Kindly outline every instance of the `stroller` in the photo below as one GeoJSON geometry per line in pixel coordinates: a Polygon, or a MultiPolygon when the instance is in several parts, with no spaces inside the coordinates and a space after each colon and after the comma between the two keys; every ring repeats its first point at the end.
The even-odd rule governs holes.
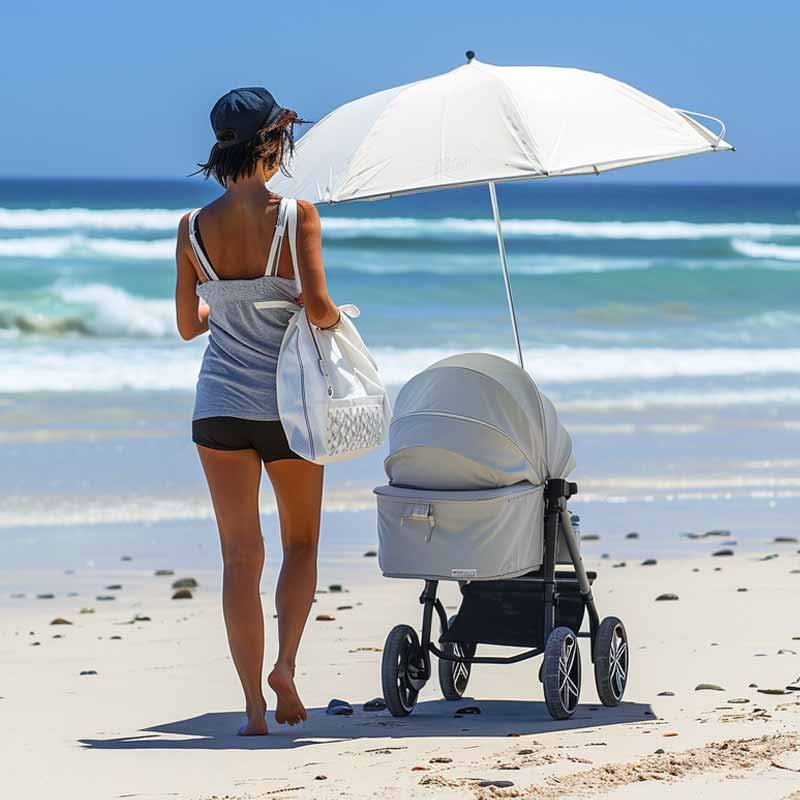
{"type": "Polygon", "coordinates": [[[590,589],[597,574],[585,571],[566,503],[578,487],[565,479],[574,467],[571,439],[559,421],[554,407],[522,368],[497,356],[474,353],[454,356],[434,364],[410,380],[399,393],[390,432],[390,451],[384,465],[390,484],[374,489],[377,496],[380,568],[386,577],[424,579],[421,640],[413,626],[396,625],[387,636],[382,659],[382,691],[390,712],[398,718],[412,713],[421,689],[431,677],[431,653],[438,657],[438,679],[445,699],[454,700],[463,697],[473,664],[511,664],[543,654],[539,675],[548,711],[554,719],[568,719],[577,709],[581,687],[581,665],[578,638],[589,637],[598,696],[606,707],[620,704],[628,678],[629,648],[623,621],[611,616],[600,621],[590,589]],[[449,620],[436,590],[440,580],[459,581],[462,605],[449,620]],[[506,657],[475,655],[479,644],[524,647],[526,651],[506,657]],[[442,631],[437,644],[431,639],[434,609],[442,631]],[[585,611],[589,619],[589,632],[580,631],[585,611]]]}

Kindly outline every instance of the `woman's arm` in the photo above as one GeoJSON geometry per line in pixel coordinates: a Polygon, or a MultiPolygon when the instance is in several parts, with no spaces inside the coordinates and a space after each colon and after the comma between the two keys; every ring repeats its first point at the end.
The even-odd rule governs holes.
{"type": "Polygon", "coordinates": [[[197,274],[188,253],[188,215],[184,215],[179,225],[176,250],[176,263],[177,271],[175,295],[177,328],[182,338],[188,341],[207,331],[208,327],[209,307],[196,295],[197,274]]]}
{"type": "Polygon", "coordinates": [[[331,327],[339,321],[339,310],[330,297],[328,293],[322,256],[321,237],[321,225],[319,215],[314,205],[305,201],[298,201],[298,231],[297,240],[299,269],[302,286],[302,301],[309,319],[314,324],[321,328],[331,327]]]}

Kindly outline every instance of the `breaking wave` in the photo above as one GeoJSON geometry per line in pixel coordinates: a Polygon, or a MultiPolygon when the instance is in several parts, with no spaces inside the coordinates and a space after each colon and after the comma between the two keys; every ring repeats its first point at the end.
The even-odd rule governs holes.
{"type": "MultiPolygon", "coordinates": [[[[648,240],[746,237],[761,238],[800,236],[800,224],[785,224],[750,222],[724,223],[699,223],[674,220],[652,221],[577,221],[557,219],[532,219],[510,218],[503,221],[504,234],[511,237],[566,237],[596,239],[641,239],[648,240]]],[[[188,209],[101,209],[74,208],[54,209],[18,209],[0,208],[0,230],[19,231],[74,231],[78,230],[174,232],[181,217],[188,209]]],[[[495,226],[490,218],[458,218],[377,217],[369,218],[327,216],[323,207],[323,227],[326,234],[334,238],[356,238],[366,236],[389,238],[495,237],[495,226]]]]}

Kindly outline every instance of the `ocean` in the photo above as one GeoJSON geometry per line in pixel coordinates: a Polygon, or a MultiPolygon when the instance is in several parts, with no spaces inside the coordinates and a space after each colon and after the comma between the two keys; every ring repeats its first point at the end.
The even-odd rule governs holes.
{"type": "MultiPolygon", "coordinates": [[[[590,407],[797,401],[800,395],[800,187],[650,186],[566,180],[499,186],[499,193],[519,323],[529,371],[558,401],[590,407]]],[[[196,179],[177,181],[1,181],[0,194],[0,392],[192,389],[204,341],[180,341],[173,322],[174,232],[182,212],[213,199],[219,188],[196,179]]],[[[322,208],[325,259],[332,297],[361,307],[360,329],[376,355],[388,382],[398,384],[446,353],[483,349],[512,356],[513,350],[487,192],[479,187],[376,202],[322,208]]]]}
{"type": "MultiPolygon", "coordinates": [[[[641,545],[656,553],[686,546],[681,531],[728,526],[753,548],[763,545],[766,529],[796,535],[800,468],[800,187],[619,184],[602,177],[499,185],[498,190],[526,368],[555,403],[573,436],[582,491],[575,503],[588,516],[583,528],[612,536],[614,555],[641,545]],[[623,533],[644,528],[653,536],[640,545],[626,541],[623,533]]],[[[192,394],[204,346],[203,338],[185,344],[174,329],[174,234],[181,214],[216,197],[216,185],[189,178],[180,181],[2,180],[0,186],[0,471],[5,489],[0,504],[0,560],[23,565],[68,564],[107,543],[142,553],[169,546],[189,559],[186,542],[213,543],[213,517],[188,431],[192,394]]],[[[449,353],[482,350],[515,357],[487,190],[479,187],[322,209],[325,263],[332,297],[361,307],[358,325],[393,392],[414,373],[449,353]]],[[[384,480],[380,454],[329,469],[326,529],[337,531],[322,555],[330,559],[374,544],[372,487],[384,480]],[[350,512],[369,517],[350,525],[350,512]]]]}

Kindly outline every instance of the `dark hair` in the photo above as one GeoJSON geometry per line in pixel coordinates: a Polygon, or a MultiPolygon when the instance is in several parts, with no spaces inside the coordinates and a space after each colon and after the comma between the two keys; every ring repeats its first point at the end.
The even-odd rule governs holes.
{"type": "Polygon", "coordinates": [[[214,145],[206,162],[197,164],[200,168],[195,174],[203,174],[206,179],[212,176],[225,188],[230,181],[235,181],[242,177],[248,177],[254,174],[259,162],[266,161],[269,168],[274,168],[279,162],[281,172],[288,176],[287,162],[294,154],[294,124],[305,124],[294,111],[287,111],[273,123],[262,129],[251,140],[224,148],[214,145]]]}

